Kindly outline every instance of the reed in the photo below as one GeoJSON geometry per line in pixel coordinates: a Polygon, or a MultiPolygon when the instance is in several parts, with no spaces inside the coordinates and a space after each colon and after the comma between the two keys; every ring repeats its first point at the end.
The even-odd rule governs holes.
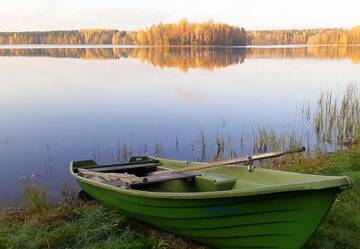
{"type": "Polygon", "coordinates": [[[330,149],[341,148],[345,146],[349,146],[360,143],[360,87],[356,84],[350,84],[344,90],[336,94],[337,91],[330,91],[322,92],[315,105],[307,103],[302,106],[300,123],[296,124],[293,129],[277,133],[271,128],[262,127],[252,130],[253,144],[252,152],[255,153],[286,149],[301,146],[306,146],[308,155],[311,153],[321,153],[326,152],[330,149]]]}
{"type": "Polygon", "coordinates": [[[5,145],[7,148],[9,145],[9,137],[7,136],[3,136],[5,137],[0,137],[0,143],[1,145],[5,145]]]}
{"type": "MultiPolygon", "coordinates": [[[[301,146],[307,147],[307,155],[326,152],[342,147],[360,143],[360,89],[358,84],[351,84],[341,91],[327,91],[321,92],[319,98],[314,103],[310,102],[305,102],[301,105],[291,128],[284,130],[276,130],[270,127],[262,126],[248,130],[244,130],[240,128],[240,136],[234,136],[234,134],[224,135],[224,130],[227,125],[227,121],[223,118],[216,135],[206,134],[201,129],[195,141],[189,141],[187,149],[184,142],[180,147],[180,141],[185,141],[177,132],[175,138],[175,147],[172,151],[178,155],[190,149],[191,155],[184,159],[202,161],[217,161],[238,156],[244,154],[258,153],[289,149],[301,146]]],[[[119,139],[116,144],[116,152],[110,153],[113,161],[126,161],[133,155],[137,154],[163,156],[165,146],[157,141],[151,149],[146,143],[140,146],[129,144],[126,141],[121,144],[119,139]],[[135,152],[134,146],[138,146],[135,152]]],[[[103,158],[108,158],[100,148],[100,143],[94,136],[92,150],[93,158],[99,161],[103,158]]]]}
{"type": "Polygon", "coordinates": [[[23,193],[24,195],[24,210],[28,213],[33,215],[34,214],[41,214],[47,211],[50,207],[49,197],[48,193],[45,188],[39,187],[40,186],[35,186],[30,180],[26,179],[24,181],[23,193]]]}
{"type": "Polygon", "coordinates": [[[61,192],[63,199],[63,204],[66,205],[74,206],[78,206],[81,204],[80,201],[78,197],[78,188],[77,188],[70,184],[66,182],[64,182],[62,187],[61,192]]]}
{"type": "Polygon", "coordinates": [[[261,153],[270,151],[274,151],[284,149],[286,144],[286,138],[284,134],[277,135],[273,129],[269,128],[262,127],[255,130],[253,129],[252,133],[253,135],[253,153],[261,153]]]}
{"type": "Polygon", "coordinates": [[[350,144],[359,143],[360,137],[360,90],[358,85],[354,84],[350,84],[342,94],[335,96],[333,92],[329,91],[321,93],[321,95],[314,110],[313,109],[312,119],[314,123],[314,130],[318,143],[324,143],[329,145],[342,146],[346,146],[350,144]]]}
{"type": "Polygon", "coordinates": [[[218,133],[215,140],[216,146],[216,152],[213,156],[213,160],[216,161],[220,161],[224,159],[225,145],[225,140],[223,136],[222,136],[218,133]]]}
{"type": "Polygon", "coordinates": [[[155,143],[154,148],[154,152],[155,156],[161,156],[163,151],[163,149],[161,143],[155,143]]]}
{"type": "Polygon", "coordinates": [[[176,150],[177,154],[179,151],[179,147],[180,141],[179,143],[180,138],[179,140],[179,136],[180,135],[176,134],[175,145],[176,150]]]}
{"type": "Polygon", "coordinates": [[[200,161],[203,162],[206,160],[206,153],[207,145],[205,140],[205,136],[203,131],[201,131],[199,135],[200,152],[200,161]]]}
{"type": "Polygon", "coordinates": [[[148,153],[148,145],[145,143],[143,146],[143,151],[145,155],[148,153]]]}
{"type": "Polygon", "coordinates": [[[131,145],[129,146],[125,141],[124,143],[121,150],[122,154],[122,161],[128,161],[128,160],[133,154],[133,146],[131,145]]]}
{"type": "Polygon", "coordinates": [[[227,141],[226,152],[227,156],[225,157],[230,158],[236,158],[238,153],[237,152],[236,144],[234,144],[234,142],[235,138],[233,136],[229,135],[227,137],[227,141]]]}

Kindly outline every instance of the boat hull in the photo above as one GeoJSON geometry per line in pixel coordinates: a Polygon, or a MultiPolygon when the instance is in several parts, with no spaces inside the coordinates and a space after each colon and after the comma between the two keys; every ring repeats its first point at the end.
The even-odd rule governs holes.
{"type": "Polygon", "coordinates": [[[328,211],[335,199],[338,188],[283,192],[251,196],[239,196],[195,199],[191,198],[166,198],[129,194],[124,191],[116,191],[109,188],[104,188],[78,178],[80,187],[93,198],[113,207],[119,208],[129,213],[140,220],[151,224],[163,230],[170,231],[214,247],[224,249],[247,248],[270,248],[299,249],[304,245],[315,231],[328,211]]]}

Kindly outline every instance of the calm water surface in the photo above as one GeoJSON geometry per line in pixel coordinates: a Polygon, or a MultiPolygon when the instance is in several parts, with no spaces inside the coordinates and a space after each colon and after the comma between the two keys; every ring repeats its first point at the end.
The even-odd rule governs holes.
{"type": "Polygon", "coordinates": [[[350,83],[358,84],[360,77],[360,47],[243,48],[73,48],[0,48],[0,200],[2,204],[16,201],[20,197],[22,177],[29,176],[44,183],[55,194],[64,182],[73,182],[68,173],[69,160],[94,158],[101,162],[124,161],[126,152],[134,154],[158,154],[171,158],[197,160],[199,153],[199,141],[200,133],[204,134],[209,155],[216,149],[214,140],[217,135],[231,136],[236,148],[240,137],[250,133],[252,128],[265,126],[280,131],[291,129],[300,107],[306,101],[316,101],[321,91],[340,89],[350,83]]]}

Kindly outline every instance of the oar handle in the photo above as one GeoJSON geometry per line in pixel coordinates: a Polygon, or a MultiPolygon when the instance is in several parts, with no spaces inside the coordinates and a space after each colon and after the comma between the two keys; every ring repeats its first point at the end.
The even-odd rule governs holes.
{"type": "Polygon", "coordinates": [[[296,153],[300,153],[304,151],[305,151],[305,147],[298,147],[300,148],[292,149],[284,151],[271,152],[258,154],[253,155],[248,157],[248,162],[249,160],[252,161],[266,159],[274,158],[275,157],[279,157],[284,155],[296,153]]]}
{"type": "Polygon", "coordinates": [[[300,153],[305,151],[307,149],[304,147],[300,147],[298,148],[285,151],[286,154],[296,153],[300,153]]]}

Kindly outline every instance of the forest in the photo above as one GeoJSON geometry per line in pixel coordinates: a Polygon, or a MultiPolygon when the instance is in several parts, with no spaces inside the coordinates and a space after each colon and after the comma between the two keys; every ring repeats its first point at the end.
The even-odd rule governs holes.
{"type": "Polygon", "coordinates": [[[169,24],[161,23],[136,31],[122,31],[111,29],[84,29],[68,31],[24,32],[0,32],[0,44],[67,44],[71,45],[90,44],[136,45],[186,45],[190,46],[207,45],[232,46],[258,45],[310,44],[312,45],[327,44],[360,44],[360,26],[350,29],[318,29],[296,30],[277,30],[255,31],[247,31],[243,28],[229,25],[228,24],[209,21],[199,23],[195,22],[189,22],[185,19],[181,19],[178,23],[169,24]]]}
{"type": "Polygon", "coordinates": [[[70,31],[29,32],[4,32],[0,33],[0,44],[69,44],[73,45],[78,44],[93,44],[136,45],[232,45],[237,46],[242,45],[246,45],[246,31],[242,28],[231,26],[227,24],[210,21],[199,23],[189,23],[186,19],[182,19],[178,23],[172,24],[165,24],[161,23],[139,31],[124,31],[100,29],[85,29],[70,31]]]}
{"type": "Polygon", "coordinates": [[[100,29],[80,29],[82,30],[64,31],[57,31],[35,32],[4,32],[0,33],[0,44],[67,44],[71,45],[90,44],[127,44],[126,37],[127,32],[123,31],[100,29]]]}
{"type": "Polygon", "coordinates": [[[360,44],[360,25],[350,30],[342,29],[319,29],[297,30],[279,30],[257,31],[247,31],[247,45],[274,45],[297,44],[307,44],[311,45],[332,44],[346,45],[347,44],[360,44]]]}

